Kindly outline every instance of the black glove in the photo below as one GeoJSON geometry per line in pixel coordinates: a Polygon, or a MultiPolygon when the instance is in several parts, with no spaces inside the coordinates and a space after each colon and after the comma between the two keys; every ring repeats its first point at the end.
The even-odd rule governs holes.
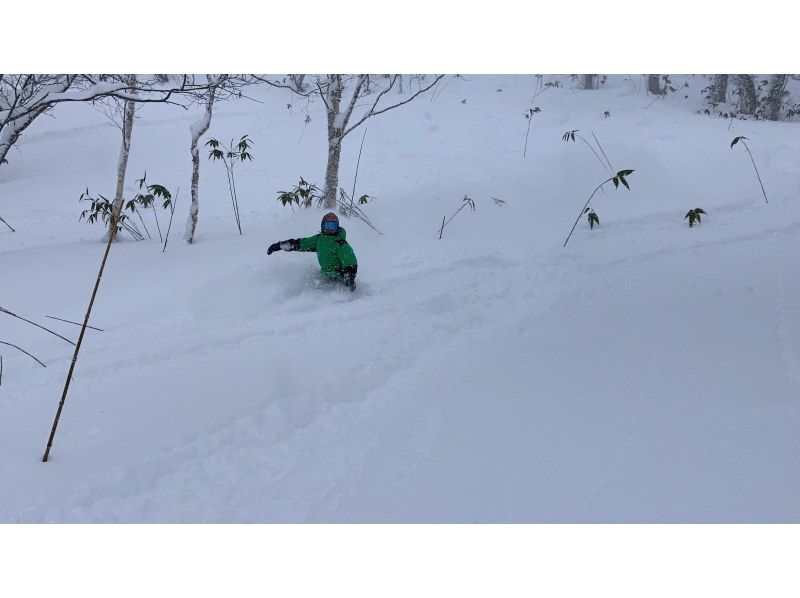
{"type": "Polygon", "coordinates": [[[355,278],[357,271],[357,266],[348,266],[342,268],[342,273],[345,285],[353,292],[355,291],[355,278]]]}
{"type": "Polygon", "coordinates": [[[300,243],[298,239],[290,239],[288,240],[282,241],[274,243],[268,247],[267,254],[270,255],[274,252],[279,250],[290,251],[295,251],[299,249],[300,243]]]}

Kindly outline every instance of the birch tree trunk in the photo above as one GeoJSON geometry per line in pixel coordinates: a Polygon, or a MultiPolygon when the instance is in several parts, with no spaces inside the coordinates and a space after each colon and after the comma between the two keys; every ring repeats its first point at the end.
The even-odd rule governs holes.
{"type": "Polygon", "coordinates": [[[341,139],[333,138],[329,137],[329,141],[328,156],[325,177],[325,185],[323,197],[323,208],[331,210],[337,206],[336,195],[338,188],[338,181],[341,147],[341,139]]]}
{"type": "Polygon", "coordinates": [[[647,77],[647,88],[649,93],[655,95],[665,95],[665,89],[661,85],[661,75],[657,74],[648,74],[647,77]]]}
{"type": "Polygon", "coordinates": [[[713,77],[710,96],[711,101],[715,104],[720,104],[725,102],[727,97],[727,89],[729,77],[727,74],[718,74],[713,77]]]}
{"type": "MultiPolygon", "coordinates": [[[[115,240],[117,230],[114,224],[119,218],[122,211],[124,199],[124,188],[128,161],[130,150],[133,125],[135,113],[135,101],[131,100],[125,100],[123,109],[122,136],[122,141],[118,160],[117,175],[117,183],[114,201],[112,207],[113,218],[109,222],[109,228],[104,241],[115,240]]],[[[135,92],[136,80],[136,75],[128,75],[128,83],[135,92]]]]}
{"type": "Polygon", "coordinates": [[[369,78],[369,74],[361,74],[348,78],[352,91],[345,104],[345,110],[341,107],[343,91],[342,75],[327,75],[323,85],[320,77],[316,83],[320,96],[325,104],[327,117],[328,153],[322,202],[323,207],[327,209],[335,209],[337,202],[339,167],[343,140],[348,134],[361,125],[369,118],[399,107],[411,101],[422,93],[430,89],[442,79],[443,75],[437,75],[434,81],[415,93],[411,93],[406,99],[378,109],[378,104],[383,96],[389,92],[400,78],[400,75],[394,75],[385,89],[378,94],[370,107],[350,124],[357,103],[369,78]]]}
{"type": "Polygon", "coordinates": [[[765,117],[770,120],[774,121],[779,119],[788,78],[787,74],[776,74],[771,76],[771,83],[769,92],[766,101],[766,112],[765,117]]]}
{"type": "Polygon", "coordinates": [[[190,129],[191,135],[191,148],[190,146],[192,165],[191,192],[191,204],[184,237],[187,242],[192,245],[198,218],[199,206],[198,192],[200,160],[198,144],[200,139],[208,130],[211,124],[216,88],[210,87],[206,101],[205,112],[202,118],[191,125],[190,129]]]}
{"type": "Polygon", "coordinates": [[[752,75],[746,74],[740,74],[735,76],[735,82],[739,98],[738,105],[738,110],[741,114],[748,115],[753,115],[757,107],[757,96],[754,81],[752,75]]]}
{"type": "Polygon", "coordinates": [[[326,100],[328,132],[328,154],[325,177],[325,183],[323,195],[323,207],[327,209],[334,209],[336,205],[336,196],[338,189],[338,180],[343,128],[345,124],[340,108],[342,94],[341,75],[329,75],[329,83],[326,100]]]}

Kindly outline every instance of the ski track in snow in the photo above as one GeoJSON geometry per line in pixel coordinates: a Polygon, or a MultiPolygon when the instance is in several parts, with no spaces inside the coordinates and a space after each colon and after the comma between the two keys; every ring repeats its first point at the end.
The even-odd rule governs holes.
{"type": "MultiPolygon", "coordinates": [[[[216,428],[203,430],[182,439],[178,446],[161,446],[153,457],[130,466],[115,468],[76,484],[80,490],[69,500],[56,500],[56,493],[38,495],[11,519],[22,521],[84,521],[88,520],[117,521],[120,513],[126,513],[122,520],[191,521],[288,521],[306,519],[318,503],[326,504],[368,456],[370,444],[379,442],[376,431],[365,430],[355,436],[361,440],[354,451],[348,439],[356,422],[369,422],[369,427],[379,429],[391,425],[382,412],[387,409],[384,389],[393,379],[406,374],[416,366],[413,360],[382,381],[381,391],[352,406],[345,404],[325,405],[308,424],[303,416],[286,438],[286,425],[293,427],[291,407],[267,406],[216,428]],[[317,463],[313,472],[323,474],[311,483],[313,490],[306,496],[291,492],[292,475],[303,462],[317,463]],[[255,495],[263,498],[264,509],[247,517],[240,516],[255,495]],[[310,445],[304,455],[291,455],[290,447],[299,442],[310,445]],[[203,511],[183,510],[181,504],[204,504],[203,511]],[[332,447],[337,447],[342,454],[325,455],[332,447]],[[48,510],[46,506],[58,503],[58,510],[48,510]],[[158,515],[163,507],[169,515],[158,515]],[[353,458],[346,449],[352,450],[357,456],[353,458]],[[373,441],[360,445],[371,436],[373,441]],[[202,496],[209,492],[214,498],[202,496]]],[[[457,330],[469,333],[469,325],[479,323],[471,316],[464,318],[447,310],[453,299],[448,290],[438,296],[424,297],[415,306],[444,319],[430,328],[429,335],[447,334],[450,343],[457,343],[457,330]]],[[[301,310],[296,316],[304,321],[275,331],[268,336],[290,337],[308,329],[314,322],[314,315],[301,310]]],[[[365,318],[376,325],[394,308],[390,296],[376,292],[383,304],[361,308],[370,312],[365,318]]],[[[251,338],[265,338],[262,332],[255,330],[250,334],[217,339],[216,349],[235,350],[251,338]]],[[[490,255],[480,259],[455,262],[460,266],[480,271],[503,263],[490,255]]],[[[163,361],[168,354],[153,354],[138,364],[147,367],[163,361]]],[[[422,276],[443,274],[447,268],[432,268],[422,271],[422,276]]],[[[489,301],[498,296],[489,288],[485,300],[479,293],[471,299],[489,301]]],[[[384,286],[399,285],[406,277],[400,276],[386,282],[384,286]]],[[[435,342],[418,339],[415,343],[424,352],[425,344],[436,346],[435,342]]],[[[124,365],[121,361],[103,365],[115,369],[124,365]]],[[[197,346],[187,345],[187,350],[196,356],[197,346]]],[[[91,377],[99,373],[88,369],[82,374],[91,377]]],[[[361,372],[357,368],[351,375],[358,380],[361,372]]],[[[344,324],[359,318],[345,317],[344,324]]]]}

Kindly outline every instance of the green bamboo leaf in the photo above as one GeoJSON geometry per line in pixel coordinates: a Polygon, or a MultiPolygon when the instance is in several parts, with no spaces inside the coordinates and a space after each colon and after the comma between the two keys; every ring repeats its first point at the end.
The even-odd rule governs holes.
{"type": "Polygon", "coordinates": [[[732,141],[730,147],[733,148],[733,146],[737,144],[740,140],[747,139],[749,139],[743,136],[737,136],[739,137],[735,137],[732,141]]]}

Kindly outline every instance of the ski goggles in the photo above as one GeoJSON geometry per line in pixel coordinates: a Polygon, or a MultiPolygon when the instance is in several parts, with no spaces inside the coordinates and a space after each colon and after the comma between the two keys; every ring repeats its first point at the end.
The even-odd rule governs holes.
{"type": "Polygon", "coordinates": [[[338,232],[339,228],[339,223],[332,221],[324,221],[321,225],[321,231],[327,233],[334,233],[338,232]]]}

